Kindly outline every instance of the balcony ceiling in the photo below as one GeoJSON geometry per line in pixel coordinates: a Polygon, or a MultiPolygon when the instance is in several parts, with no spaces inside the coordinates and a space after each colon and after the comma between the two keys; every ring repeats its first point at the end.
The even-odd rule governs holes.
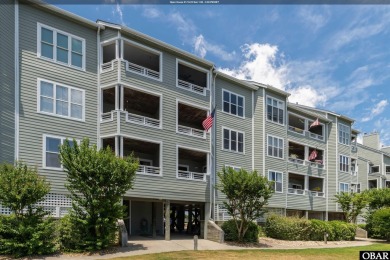
{"type": "Polygon", "coordinates": [[[159,144],[142,141],[133,139],[124,138],[123,142],[125,143],[123,145],[124,151],[128,152],[124,154],[126,154],[130,153],[132,151],[139,153],[154,154],[159,152],[159,144]]]}
{"type": "Polygon", "coordinates": [[[131,112],[132,111],[141,111],[147,114],[153,115],[158,114],[158,112],[160,108],[160,101],[158,96],[154,96],[143,92],[132,90],[134,89],[125,88],[124,91],[124,109],[131,112]]]}
{"type": "Polygon", "coordinates": [[[195,161],[207,160],[207,153],[191,150],[180,148],[179,149],[179,157],[180,159],[184,159],[188,160],[195,161]]]}
{"type": "Polygon", "coordinates": [[[207,114],[208,113],[204,110],[203,110],[193,107],[183,104],[179,103],[179,122],[184,122],[192,125],[196,125],[202,128],[202,123],[205,118],[206,118],[207,114]]]}

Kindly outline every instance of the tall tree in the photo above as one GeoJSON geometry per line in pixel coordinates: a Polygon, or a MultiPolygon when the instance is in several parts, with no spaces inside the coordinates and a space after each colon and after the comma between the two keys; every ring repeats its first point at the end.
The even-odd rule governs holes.
{"type": "Polygon", "coordinates": [[[272,186],[272,182],[269,182],[266,177],[261,176],[255,171],[249,172],[243,169],[236,171],[230,167],[223,167],[222,172],[218,172],[219,182],[216,186],[216,188],[226,195],[227,200],[223,203],[228,212],[233,217],[238,233],[238,238],[239,242],[243,241],[244,236],[248,229],[250,222],[254,221],[263,215],[264,211],[263,207],[267,204],[268,200],[272,195],[273,191],[272,186]]]}
{"type": "Polygon", "coordinates": [[[70,197],[72,200],[72,209],[70,213],[70,221],[75,232],[79,232],[78,235],[83,242],[70,245],[70,249],[87,250],[95,250],[108,247],[113,241],[115,237],[116,227],[118,219],[123,218],[124,208],[121,203],[121,199],[126,192],[133,187],[133,183],[135,178],[135,173],[138,167],[138,162],[131,156],[124,158],[116,157],[109,147],[98,150],[96,145],[90,146],[89,139],[84,139],[79,145],[74,139],[71,144],[67,139],[60,149],[60,155],[62,164],[67,175],[67,182],[66,186],[70,193],[70,197]]]}
{"type": "Polygon", "coordinates": [[[335,195],[336,199],[335,199],[337,203],[339,203],[342,210],[345,218],[347,222],[352,223],[356,223],[358,215],[360,215],[365,207],[367,206],[368,202],[367,197],[367,193],[363,192],[364,193],[354,193],[342,192],[340,193],[335,195]]]}

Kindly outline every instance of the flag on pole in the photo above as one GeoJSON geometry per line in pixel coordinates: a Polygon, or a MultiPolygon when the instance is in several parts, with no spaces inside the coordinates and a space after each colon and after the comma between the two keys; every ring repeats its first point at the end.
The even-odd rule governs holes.
{"type": "Polygon", "coordinates": [[[207,131],[212,127],[214,119],[215,109],[214,109],[211,114],[210,113],[204,121],[203,119],[202,125],[205,130],[206,131],[207,131]]]}
{"type": "Polygon", "coordinates": [[[309,161],[315,160],[317,157],[318,153],[316,149],[314,149],[311,153],[308,159],[309,159],[309,161]]]}
{"type": "Polygon", "coordinates": [[[310,126],[309,129],[311,129],[313,127],[319,126],[320,125],[318,117],[310,126]]]}

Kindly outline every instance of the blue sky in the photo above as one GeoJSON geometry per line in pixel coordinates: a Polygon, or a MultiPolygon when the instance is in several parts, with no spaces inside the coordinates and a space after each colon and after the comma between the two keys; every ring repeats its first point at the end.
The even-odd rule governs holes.
{"type": "Polygon", "coordinates": [[[112,4],[108,5],[58,5],[62,8],[94,21],[100,19],[124,25],[211,61],[215,63],[218,69],[236,77],[253,80],[275,86],[291,93],[289,101],[334,111],[356,119],[354,127],[364,133],[379,131],[383,145],[390,145],[390,26],[390,5],[211,5],[128,5],[112,4]]]}

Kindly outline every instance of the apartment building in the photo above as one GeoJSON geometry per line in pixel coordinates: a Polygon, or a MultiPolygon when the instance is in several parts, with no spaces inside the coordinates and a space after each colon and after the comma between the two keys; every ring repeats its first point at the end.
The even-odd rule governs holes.
{"type": "MultiPolygon", "coordinates": [[[[333,112],[294,104],[288,102],[289,93],[261,83],[239,80],[216,70],[213,63],[126,27],[102,21],[92,22],[53,6],[25,0],[5,0],[6,4],[0,5],[1,33],[3,41],[1,48],[1,87],[3,92],[0,98],[0,162],[23,161],[36,168],[51,184],[51,192],[42,204],[56,217],[64,216],[71,205],[65,186],[66,175],[58,158],[59,146],[66,138],[80,140],[86,137],[99,147],[110,146],[118,156],[126,156],[133,152],[140,162],[133,190],[127,191],[122,201],[128,208],[126,223],[129,235],[169,235],[170,230],[177,232],[198,233],[207,238],[207,220],[222,221],[231,218],[223,207],[224,195],[214,188],[218,180],[216,173],[226,166],[236,169],[256,170],[274,182],[274,194],[268,203],[269,212],[329,220],[341,218],[341,212],[333,197],[339,191],[360,192],[368,187],[376,175],[365,167],[378,164],[369,153],[381,154],[380,170],[390,172],[390,156],[387,150],[379,152],[369,144],[356,145],[358,131],[352,129],[353,119],[333,112]],[[202,122],[215,108],[214,123],[209,133],[203,129],[202,122]],[[170,218],[171,229],[163,228],[170,218]]],[[[375,187],[383,187],[389,183],[383,181],[386,174],[381,174],[375,187]]],[[[9,210],[0,206],[0,213],[7,214],[9,210]]]]}

